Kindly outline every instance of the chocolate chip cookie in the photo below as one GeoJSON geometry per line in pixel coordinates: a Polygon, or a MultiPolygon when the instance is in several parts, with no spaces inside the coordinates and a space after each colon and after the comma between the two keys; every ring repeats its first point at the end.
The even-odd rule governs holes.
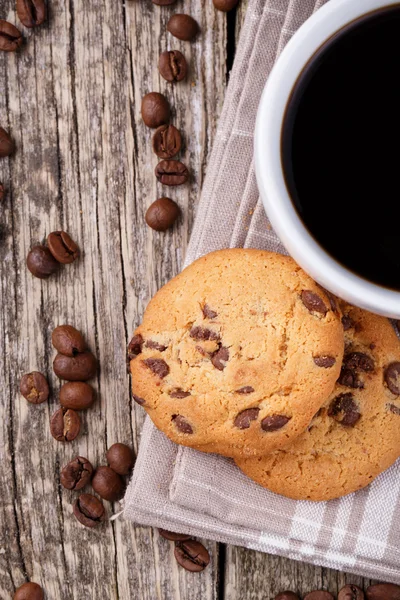
{"type": "Polygon", "coordinates": [[[343,326],[334,299],[305,274],[291,258],[260,250],[232,249],[211,253],[196,261],[159,291],[147,307],[142,324],[136,331],[128,349],[132,379],[133,398],[148,412],[156,426],[175,442],[201,450],[236,457],[264,454],[288,444],[305,430],[313,416],[331,392],[340,373],[344,344],[343,326]]]}
{"type": "Polygon", "coordinates": [[[333,392],[325,404],[316,414],[306,432],[299,436],[290,446],[260,458],[236,458],[236,463],[250,477],[263,486],[275,492],[295,499],[314,500],[328,500],[342,496],[366,486],[380,473],[391,465],[400,455],[400,342],[388,320],[359,309],[343,304],[343,325],[345,329],[345,352],[340,376],[333,392]]]}

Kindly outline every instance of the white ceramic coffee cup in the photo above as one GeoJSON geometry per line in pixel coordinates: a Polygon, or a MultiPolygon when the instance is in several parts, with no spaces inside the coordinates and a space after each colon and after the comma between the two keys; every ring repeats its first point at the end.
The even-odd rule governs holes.
{"type": "MultiPolygon", "coordinates": [[[[309,18],[291,39],[281,54],[269,77],[261,99],[257,117],[255,137],[255,163],[257,180],[261,197],[272,225],[290,254],[317,282],[338,296],[358,306],[379,314],[400,319],[400,293],[372,283],[358,276],[333,259],[312,237],[300,219],[291,201],[284,180],[281,161],[281,131],[286,106],[294,85],[303,68],[320,46],[336,32],[352,21],[374,10],[394,4],[398,4],[400,0],[331,0],[309,18]]],[[[329,226],[329,210],[326,208],[327,226],[329,226]]]]}

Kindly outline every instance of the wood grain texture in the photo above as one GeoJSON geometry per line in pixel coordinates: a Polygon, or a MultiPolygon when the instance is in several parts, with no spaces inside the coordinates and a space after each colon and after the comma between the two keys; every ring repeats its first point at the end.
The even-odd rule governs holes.
{"type": "MultiPolygon", "coordinates": [[[[247,3],[243,0],[235,14],[226,15],[215,11],[210,0],[180,0],[175,9],[192,14],[201,25],[201,34],[194,44],[183,43],[166,33],[166,22],[175,7],[156,7],[148,0],[84,0],[50,0],[48,22],[36,30],[23,30],[27,41],[21,53],[0,55],[0,124],[11,132],[18,148],[14,157],[0,161],[0,179],[8,190],[0,212],[0,331],[1,351],[0,390],[0,597],[6,599],[27,579],[42,583],[49,599],[162,600],[267,599],[284,587],[305,591],[325,583],[333,590],[345,577],[337,573],[241,549],[205,542],[212,556],[212,563],[201,575],[183,572],[173,557],[173,545],[160,537],[157,531],[117,519],[96,530],[86,530],[71,516],[74,494],[59,487],[60,467],[78,454],[86,456],[96,465],[104,464],[106,448],[116,441],[132,444],[137,452],[144,413],[129,398],[129,383],[125,368],[125,346],[151,295],[181,268],[222,104],[231,57],[227,56],[240,31],[247,3]],[[81,329],[101,365],[95,384],[99,397],[94,407],[82,416],[83,433],[71,444],[58,444],[49,433],[49,418],[56,409],[60,385],[52,372],[53,351],[50,340],[52,328],[66,322],[81,329]],[[140,98],[149,91],[162,91],[171,102],[174,124],[183,132],[185,142],[182,158],[192,173],[191,184],[174,190],[162,188],[152,173],[158,161],[151,150],[151,133],[140,119],[140,98]],[[82,248],[82,258],[45,282],[33,278],[24,265],[29,248],[57,229],[66,229],[82,248]],[[145,210],[158,196],[168,194],[183,208],[179,225],[165,235],[152,231],[144,223],[145,210]],[[48,374],[53,393],[50,401],[40,406],[29,405],[17,392],[21,375],[35,369],[48,374]],[[190,64],[190,75],[185,83],[171,85],[160,78],[156,67],[160,51],[167,49],[181,49],[190,64]]],[[[18,25],[13,0],[0,0],[0,17],[18,25]]],[[[107,504],[108,515],[120,507],[107,504]]]]}

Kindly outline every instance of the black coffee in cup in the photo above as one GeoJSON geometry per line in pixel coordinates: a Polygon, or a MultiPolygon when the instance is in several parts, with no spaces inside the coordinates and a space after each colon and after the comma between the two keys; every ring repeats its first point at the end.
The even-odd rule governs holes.
{"type": "Polygon", "coordinates": [[[357,274],[377,284],[400,290],[400,4],[370,13],[351,23],[331,37],[315,54],[305,67],[294,87],[286,108],[281,141],[281,156],[287,186],[291,198],[303,222],[316,241],[335,259],[357,274]]]}

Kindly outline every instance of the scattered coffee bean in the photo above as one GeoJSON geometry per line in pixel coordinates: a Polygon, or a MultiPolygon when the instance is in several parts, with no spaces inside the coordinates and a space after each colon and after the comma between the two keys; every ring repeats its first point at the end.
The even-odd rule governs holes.
{"type": "Polygon", "coordinates": [[[162,125],[154,132],[152,143],[153,150],[158,157],[164,159],[168,159],[173,157],[181,150],[182,142],[181,134],[177,128],[172,125],[162,125]]]}
{"type": "Polygon", "coordinates": [[[324,315],[326,314],[328,310],[323,301],[317,294],[309,290],[303,290],[301,294],[301,299],[305,307],[311,312],[315,312],[320,313],[324,315]]]}
{"type": "Polygon", "coordinates": [[[366,596],[367,600],[400,600],[400,586],[398,585],[387,583],[379,584],[373,585],[367,588],[366,592],[366,596]]]}
{"type": "Polygon", "coordinates": [[[257,420],[260,408],[250,408],[244,410],[235,417],[234,424],[238,429],[244,430],[249,428],[252,421],[257,420]]]}
{"type": "Polygon", "coordinates": [[[210,557],[207,550],[200,542],[190,539],[186,541],[176,542],[174,554],[177,561],[185,570],[192,572],[198,572],[203,571],[210,561],[210,557]]]}
{"type": "Polygon", "coordinates": [[[34,371],[23,376],[20,383],[20,391],[26,400],[34,404],[40,404],[46,401],[49,396],[49,386],[47,380],[42,373],[34,371]]]}
{"type": "Polygon", "coordinates": [[[85,457],[78,456],[63,467],[60,476],[60,482],[63,487],[69,490],[73,490],[77,491],[83,488],[91,479],[93,471],[93,467],[89,461],[85,457]]]}
{"type": "Polygon", "coordinates": [[[218,316],[218,313],[213,310],[206,304],[205,304],[202,309],[203,314],[204,318],[214,319],[215,318],[218,316]]]}
{"type": "Polygon", "coordinates": [[[26,263],[29,270],[35,277],[42,279],[47,278],[59,269],[59,263],[55,259],[47,247],[39,245],[37,245],[30,250],[27,257],[26,263]]]}
{"type": "Polygon", "coordinates": [[[300,600],[299,596],[293,592],[289,591],[286,591],[279,593],[275,598],[274,600],[300,600]]]}
{"type": "Polygon", "coordinates": [[[264,418],[261,422],[261,427],[264,431],[269,432],[273,432],[278,430],[285,426],[289,421],[291,417],[289,417],[282,415],[271,415],[264,418]]]}
{"type": "Polygon", "coordinates": [[[59,399],[62,407],[79,411],[80,410],[84,410],[90,408],[93,404],[95,400],[95,390],[87,383],[79,381],[73,381],[66,383],[61,387],[59,399]]]}
{"type": "MultiPolygon", "coordinates": [[[[0,126],[0,158],[6,157],[10,155],[14,152],[15,148],[14,142],[6,131],[0,126]]],[[[0,38],[1,41],[1,35],[0,38]]]]}
{"type": "Polygon", "coordinates": [[[318,367],[325,368],[329,368],[333,366],[336,362],[336,360],[334,357],[326,355],[321,355],[313,358],[314,362],[318,367]]]}
{"type": "Polygon", "coordinates": [[[168,101],[162,94],[155,92],[151,92],[143,97],[141,107],[141,112],[144,123],[151,128],[156,128],[169,122],[170,116],[170,109],[168,101]]]}
{"type": "Polygon", "coordinates": [[[151,204],[146,213],[145,218],[147,224],[153,229],[157,231],[163,232],[170,228],[175,222],[179,216],[180,212],[179,206],[172,200],[166,197],[162,197],[151,204]]]}
{"type": "Polygon", "coordinates": [[[52,344],[57,351],[62,354],[71,357],[83,352],[86,350],[86,343],[81,333],[71,325],[60,325],[55,328],[52,333],[52,344]]]}
{"type": "Polygon", "coordinates": [[[171,420],[174,424],[180,433],[187,434],[193,434],[193,429],[189,422],[181,415],[173,415],[171,420]]]}
{"type": "Polygon", "coordinates": [[[189,178],[189,173],[187,168],[182,162],[174,160],[162,160],[157,166],[155,170],[155,174],[157,178],[163,185],[172,186],[176,186],[181,185],[187,182],[189,178]]]}
{"type": "Polygon", "coordinates": [[[134,456],[131,448],[125,444],[119,443],[114,443],[108,450],[106,456],[107,462],[111,469],[120,475],[126,475],[130,472],[133,467],[134,463],[134,456]]]}
{"type": "Polygon", "coordinates": [[[12,52],[18,50],[21,46],[23,42],[23,38],[21,33],[15,26],[8,22],[4,20],[0,19],[0,51],[12,52]]]}
{"type": "Polygon", "coordinates": [[[80,420],[77,413],[71,409],[60,408],[52,415],[50,422],[50,430],[52,435],[57,441],[64,442],[68,442],[73,440],[78,436],[80,429],[80,420]]]}
{"type": "Polygon", "coordinates": [[[57,231],[49,234],[47,238],[48,247],[56,260],[60,263],[65,264],[69,264],[75,261],[79,255],[79,249],[75,242],[71,238],[68,233],[61,231],[57,231]]]}
{"type": "Polygon", "coordinates": [[[19,587],[16,591],[13,597],[13,600],[44,600],[44,594],[43,590],[41,586],[37,584],[32,582],[28,582],[19,587]]]}
{"type": "Polygon", "coordinates": [[[184,79],[187,73],[187,63],[183,54],[176,50],[170,50],[162,53],[159,58],[158,68],[161,75],[167,82],[178,82],[184,79]]]}
{"type": "Polygon", "coordinates": [[[364,600],[364,592],[357,586],[352,584],[348,584],[342,588],[339,592],[338,596],[338,600],[364,600]]]}
{"type": "Polygon", "coordinates": [[[3,201],[5,196],[5,191],[4,186],[0,181],[0,202],[2,202],[3,201]]]}
{"type": "Polygon", "coordinates": [[[345,393],[339,395],[333,399],[329,407],[328,415],[331,416],[343,426],[353,427],[361,417],[361,415],[351,393],[345,393]]]}
{"type": "Polygon", "coordinates": [[[241,388],[237,390],[236,389],[236,393],[241,394],[249,394],[254,392],[255,391],[253,387],[249,386],[245,386],[241,388]]]}
{"type": "Polygon", "coordinates": [[[150,358],[143,361],[143,362],[154,374],[158,376],[162,379],[168,375],[170,370],[168,364],[162,359],[158,359],[150,358]]]}
{"type": "Polygon", "coordinates": [[[92,480],[92,486],[95,492],[99,494],[102,498],[111,502],[119,500],[122,496],[124,489],[124,483],[119,474],[117,473],[111,468],[107,466],[99,466],[95,473],[92,480]]]}
{"type": "Polygon", "coordinates": [[[167,30],[175,37],[181,40],[186,41],[190,41],[195,38],[199,31],[199,26],[197,22],[191,16],[184,14],[176,14],[172,15],[168,22],[167,26],[167,30]]]}
{"type": "Polygon", "coordinates": [[[44,22],[46,17],[46,5],[44,0],[17,0],[16,4],[16,8],[18,16],[20,20],[25,27],[30,28],[38,26],[44,22]]]}
{"type": "Polygon", "coordinates": [[[153,4],[155,4],[161,6],[166,6],[174,4],[177,1],[175,0],[152,0],[153,4]]]}
{"type": "Polygon", "coordinates": [[[189,535],[177,533],[162,529],[158,529],[160,535],[164,538],[170,541],[185,541],[191,539],[189,535]]]}
{"type": "Polygon", "coordinates": [[[90,494],[82,494],[74,503],[73,508],[73,512],[78,521],[83,525],[90,528],[95,527],[105,519],[105,510],[102,502],[96,497],[90,494]]]}
{"type": "Polygon", "coordinates": [[[64,379],[68,381],[85,381],[94,377],[97,370],[97,360],[89,350],[72,357],[66,356],[60,353],[57,354],[53,362],[53,369],[55,373],[60,379],[64,379]]]}
{"type": "Polygon", "coordinates": [[[322,590],[316,590],[318,591],[313,591],[308,594],[304,597],[304,600],[335,600],[333,595],[330,593],[326,591],[322,590]]]}
{"type": "Polygon", "coordinates": [[[225,12],[227,12],[235,8],[239,2],[239,0],[213,0],[214,7],[218,10],[225,12]]]}
{"type": "Polygon", "coordinates": [[[212,355],[211,360],[211,362],[215,368],[221,371],[225,368],[226,364],[225,364],[229,359],[229,352],[228,348],[222,346],[212,355]]]}
{"type": "Polygon", "coordinates": [[[387,386],[392,393],[396,395],[400,395],[400,362],[393,362],[386,367],[384,374],[384,378],[387,386]]]}

